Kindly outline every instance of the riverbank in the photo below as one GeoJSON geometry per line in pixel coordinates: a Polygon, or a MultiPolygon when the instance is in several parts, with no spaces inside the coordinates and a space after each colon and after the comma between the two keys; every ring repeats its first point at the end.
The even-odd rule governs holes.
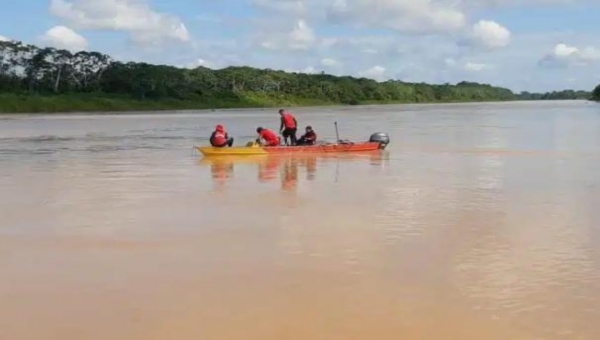
{"type": "Polygon", "coordinates": [[[170,99],[160,100],[137,100],[126,97],[114,96],[103,94],[84,94],[34,95],[0,94],[0,113],[7,114],[32,113],[60,113],[83,112],[119,112],[142,111],[191,110],[222,109],[259,108],[284,107],[338,106],[349,105],[373,105],[423,103],[483,102],[506,101],[508,100],[453,100],[420,102],[408,101],[358,101],[351,104],[314,99],[296,98],[289,96],[274,97],[270,96],[250,95],[232,99],[225,99],[201,101],[190,101],[170,99]]]}
{"type": "Polygon", "coordinates": [[[261,107],[260,103],[248,101],[215,100],[207,101],[188,101],[171,99],[155,100],[137,100],[123,96],[116,96],[101,94],[71,94],[49,95],[32,95],[0,94],[0,113],[58,113],[81,112],[99,112],[157,111],[170,110],[211,109],[230,108],[261,107]]]}
{"type": "Polygon", "coordinates": [[[543,93],[522,92],[517,94],[508,88],[467,81],[439,84],[414,83],[397,80],[378,81],[361,77],[331,75],[323,72],[311,74],[256,68],[245,66],[231,66],[220,69],[197,67],[192,69],[163,65],[154,65],[142,62],[119,62],[102,53],[82,51],[74,54],[67,51],[22,44],[18,42],[0,42],[0,51],[6,56],[4,63],[8,67],[0,75],[0,113],[107,112],[220,109],[256,108],[341,105],[435,103],[497,102],[524,100],[588,99],[591,95],[585,91],[566,90],[543,93]],[[29,70],[24,75],[22,70],[29,70]]]}

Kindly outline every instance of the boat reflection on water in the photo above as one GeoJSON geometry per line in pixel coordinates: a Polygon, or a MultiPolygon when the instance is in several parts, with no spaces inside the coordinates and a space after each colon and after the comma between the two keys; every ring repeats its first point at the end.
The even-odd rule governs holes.
{"type": "Polygon", "coordinates": [[[384,151],[375,151],[373,152],[366,152],[335,154],[310,154],[288,155],[267,154],[263,155],[223,156],[208,156],[201,159],[199,164],[210,166],[212,178],[217,190],[223,189],[228,181],[233,178],[236,166],[243,167],[250,165],[256,165],[257,169],[257,178],[260,183],[270,183],[280,178],[281,182],[281,189],[285,191],[293,191],[297,188],[300,170],[305,173],[305,180],[311,181],[316,179],[317,168],[319,164],[330,163],[336,163],[365,160],[372,165],[381,165],[384,161],[388,159],[388,153],[384,151]]]}

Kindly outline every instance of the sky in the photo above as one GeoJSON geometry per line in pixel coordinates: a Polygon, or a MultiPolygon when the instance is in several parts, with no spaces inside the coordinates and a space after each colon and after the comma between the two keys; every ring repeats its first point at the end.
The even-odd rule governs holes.
{"type": "Polygon", "coordinates": [[[600,83],[600,0],[170,0],[0,0],[0,39],[22,41],[26,43],[72,50],[92,50],[101,52],[123,61],[141,61],[187,67],[205,66],[215,69],[231,66],[249,66],[307,73],[323,71],[328,74],[362,76],[378,80],[396,79],[412,82],[439,83],[454,83],[465,80],[507,87],[514,91],[542,92],[565,89],[590,90],[600,83]]]}

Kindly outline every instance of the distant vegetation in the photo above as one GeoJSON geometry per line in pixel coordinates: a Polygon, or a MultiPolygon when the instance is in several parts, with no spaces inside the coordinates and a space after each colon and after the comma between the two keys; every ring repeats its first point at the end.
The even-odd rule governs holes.
{"type": "Polygon", "coordinates": [[[595,88],[592,92],[591,96],[591,100],[598,101],[600,101],[600,85],[599,85],[595,87],[595,88]]]}
{"type": "Polygon", "coordinates": [[[536,93],[522,92],[517,96],[521,100],[589,100],[592,94],[588,91],[563,90],[561,91],[556,91],[544,93],[536,93]]]}
{"type": "Polygon", "coordinates": [[[398,80],[379,82],[371,79],[317,74],[289,73],[275,70],[246,67],[230,67],[218,70],[201,67],[191,69],[131,62],[125,63],[113,60],[110,56],[96,52],[83,51],[76,53],[50,48],[42,48],[13,41],[0,43],[0,112],[34,112],[147,110],[162,109],[193,109],[313,105],[411,103],[527,100],[548,99],[590,99],[590,92],[565,91],[540,94],[524,92],[518,95],[505,88],[470,82],[436,85],[403,82],[398,80]]]}

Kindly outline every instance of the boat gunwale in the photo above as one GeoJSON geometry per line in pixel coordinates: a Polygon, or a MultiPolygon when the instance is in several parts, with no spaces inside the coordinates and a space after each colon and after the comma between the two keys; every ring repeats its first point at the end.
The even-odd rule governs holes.
{"type": "Polygon", "coordinates": [[[210,146],[194,147],[205,156],[222,155],[249,155],[272,154],[284,154],[307,153],[336,153],[377,151],[380,147],[381,143],[377,142],[366,141],[364,142],[333,143],[315,145],[297,146],[241,146],[222,148],[217,148],[210,146]]]}

